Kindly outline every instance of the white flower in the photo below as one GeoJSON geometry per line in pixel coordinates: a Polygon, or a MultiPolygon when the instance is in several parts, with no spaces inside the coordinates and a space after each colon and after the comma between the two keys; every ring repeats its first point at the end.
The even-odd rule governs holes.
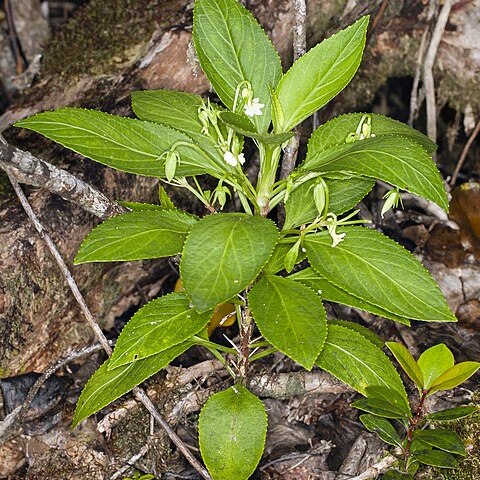
{"type": "Polygon", "coordinates": [[[224,160],[230,165],[234,167],[237,165],[238,161],[237,157],[231,152],[230,151],[226,151],[224,154],[224,160]]]}
{"type": "Polygon", "coordinates": [[[248,100],[244,106],[246,115],[250,117],[254,117],[256,115],[260,116],[263,114],[261,110],[265,105],[259,102],[259,98],[257,97],[252,100],[248,100]]]}
{"type": "Polygon", "coordinates": [[[230,165],[234,167],[239,163],[243,165],[245,161],[244,155],[245,154],[241,153],[237,156],[236,156],[230,151],[226,151],[224,154],[224,160],[230,165]]]}

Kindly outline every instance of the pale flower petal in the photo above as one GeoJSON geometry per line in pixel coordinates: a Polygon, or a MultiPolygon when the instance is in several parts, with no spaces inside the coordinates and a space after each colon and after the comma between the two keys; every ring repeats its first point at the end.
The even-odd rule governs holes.
{"type": "Polygon", "coordinates": [[[243,153],[240,153],[238,156],[238,161],[242,166],[245,162],[245,158],[243,153]]]}
{"type": "Polygon", "coordinates": [[[262,113],[261,109],[265,107],[265,105],[259,102],[259,98],[254,98],[253,100],[249,101],[245,104],[245,111],[246,115],[250,117],[254,117],[255,115],[260,116],[264,113],[262,113]]]}
{"type": "Polygon", "coordinates": [[[228,151],[224,153],[224,160],[230,165],[234,167],[237,165],[237,159],[233,153],[229,151],[228,151]]]}

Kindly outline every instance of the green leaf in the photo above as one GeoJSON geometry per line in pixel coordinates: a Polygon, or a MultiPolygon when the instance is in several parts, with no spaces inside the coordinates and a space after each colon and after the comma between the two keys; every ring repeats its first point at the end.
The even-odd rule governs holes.
{"type": "Polygon", "coordinates": [[[307,268],[288,277],[307,285],[319,293],[324,300],[345,305],[372,313],[379,316],[393,320],[403,324],[410,325],[408,319],[394,314],[384,309],[360,299],[335,285],[322,276],[312,268],[307,268]]]}
{"type": "Polygon", "coordinates": [[[307,287],[289,279],[276,276],[265,276],[253,286],[248,295],[249,305],[258,328],[267,341],[308,370],[312,368],[318,356],[324,345],[327,332],[325,311],[321,299],[317,294],[307,287]]]}
{"type": "Polygon", "coordinates": [[[200,314],[190,307],[190,302],[184,293],[172,293],[149,302],[134,314],[122,331],[118,339],[109,364],[109,369],[111,370],[123,365],[154,355],[185,341],[202,330],[209,322],[212,312],[210,311],[200,314]]]}
{"type": "Polygon", "coordinates": [[[455,454],[462,455],[466,455],[464,444],[458,434],[450,430],[442,429],[433,429],[429,430],[418,430],[414,432],[413,441],[418,439],[422,442],[442,450],[455,454]]]}
{"type": "Polygon", "coordinates": [[[275,131],[288,131],[318,110],[338,94],[351,80],[359,67],[364,47],[369,17],[365,16],[352,25],[320,43],[297,60],[290,69],[282,78],[276,91],[284,116],[284,124],[275,124],[275,131]]]}
{"type": "Polygon", "coordinates": [[[246,288],[257,276],[268,260],[278,240],[278,230],[272,221],[262,217],[236,213],[206,216],[193,226],[188,236],[184,247],[180,266],[182,279],[185,290],[197,310],[204,311],[228,300],[246,288]]]}
{"type": "Polygon", "coordinates": [[[165,211],[166,209],[160,205],[156,204],[143,203],[139,202],[122,201],[118,201],[119,204],[125,207],[134,212],[153,211],[165,211]]]}
{"type": "Polygon", "coordinates": [[[416,259],[413,255],[389,238],[371,229],[360,227],[347,227],[337,230],[346,234],[344,240],[335,247],[331,247],[331,237],[325,232],[306,236],[304,244],[312,267],[330,282],[362,300],[375,305],[396,315],[423,321],[457,321],[451,312],[438,286],[427,271],[416,259]]]}
{"type": "Polygon", "coordinates": [[[385,345],[383,339],[371,330],[359,324],[352,321],[343,320],[335,319],[331,319],[326,322],[330,325],[335,325],[347,328],[356,332],[360,334],[376,346],[376,347],[381,348],[385,345]]]}
{"type": "Polygon", "coordinates": [[[396,446],[402,446],[402,441],[400,437],[395,429],[389,421],[381,417],[375,415],[369,414],[360,415],[360,420],[368,431],[375,433],[385,442],[391,445],[396,446]]]}
{"type": "Polygon", "coordinates": [[[199,119],[198,109],[205,104],[200,96],[179,91],[165,90],[153,90],[151,91],[140,91],[132,92],[132,107],[134,112],[140,119],[164,125],[188,135],[192,140],[204,150],[221,165],[223,165],[223,157],[215,142],[209,137],[202,133],[203,126],[199,119]]]}
{"type": "MultiPolygon", "coordinates": [[[[355,132],[365,113],[352,113],[343,115],[334,118],[315,130],[309,140],[306,161],[308,163],[311,157],[327,150],[335,146],[344,144],[347,137],[351,132],[355,132]]],[[[429,138],[418,131],[401,122],[382,115],[369,113],[371,120],[371,133],[377,137],[388,135],[396,135],[408,138],[412,141],[419,144],[429,153],[435,152],[437,146],[429,138]]]]}
{"type": "Polygon", "coordinates": [[[198,110],[203,104],[203,100],[200,96],[180,91],[166,90],[152,90],[150,91],[136,91],[132,92],[132,108],[135,114],[142,120],[162,124],[183,132],[193,138],[198,135],[202,135],[202,125],[199,119],[198,110]]]}
{"type": "Polygon", "coordinates": [[[398,362],[405,372],[414,383],[420,388],[424,388],[424,381],[422,373],[417,363],[413,357],[405,346],[399,343],[395,342],[386,342],[386,345],[392,353],[398,362]]]}
{"type": "Polygon", "coordinates": [[[429,395],[430,395],[437,391],[451,389],[465,382],[469,378],[476,373],[480,366],[479,362],[468,361],[457,364],[435,379],[430,388],[429,395]]]}
{"type": "Polygon", "coordinates": [[[278,134],[266,133],[259,133],[255,131],[255,126],[246,116],[231,112],[224,112],[220,114],[222,121],[239,134],[255,139],[265,144],[281,145],[290,139],[295,134],[292,132],[282,133],[278,134]]]}
{"type": "Polygon", "coordinates": [[[427,415],[427,418],[432,421],[437,421],[439,422],[456,420],[467,417],[475,413],[480,411],[480,409],[476,406],[461,406],[440,411],[433,413],[427,415]]]}
{"type": "MultiPolygon", "coordinates": [[[[375,183],[372,179],[360,176],[350,178],[336,179],[325,178],[324,180],[327,185],[329,193],[329,204],[328,211],[337,215],[339,215],[355,207],[370,191],[375,183]]],[[[317,179],[311,179],[292,191],[285,205],[286,217],[284,229],[288,229],[293,227],[312,222],[317,217],[318,213],[314,200],[313,193],[313,186],[317,179]]]]}
{"type": "MultiPolygon", "coordinates": [[[[14,125],[35,131],[78,153],[98,162],[126,172],[156,177],[165,177],[165,159],[160,156],[178,142],[194,145],[192,139],[183,133],[163,125],[108,114],[100,111],[72,108],[64,108],[55,111],[40,113],[19,121],[14,125]]],[[[217,154],[213,158],[198,147],[183,145],[177,147],[181,160],[176,172],[177,176],[187,176],[207,173],[223,175],[226,171],[223,159],[217,154]]]]}
{"type": "Polygon", "coordinates": [[[424,388],[428,390],[437,378],[451,368],[454,364],[454,358],[452,352],[443,343],[434,346],[424,351],[420,356],[417,362],[419,368],[422,373],[424,381],[424,388]]]}
{"type": "Polygon", "coordinates": [[[379,179],[399,188],[433,201],[446,211],[448,211],[448,199],[442,179],[436,166],[427,152],[418,144],[406,138],[393,135],[387,135],[366,139],[334,147],[318,153],[311,150],[310,156],[301,166],[304,170],[315,171],[325,175],[337,172],[343,173],[347,172],[379,179]]]}
{"type": "Polygon", "coordinates": [[[244,387],[238,384],[222,392],[215,394],[208,399],[199,416],[199,441],[202,457],[211,475],[213,480],[247,480],[254,471],[261,458],[265,442],[267,427],[267,418],[264,407],[261,401],[244,387]]]}
{"type": "Polygon", "coordinates": [[[159,200],[161,207],[162,207],[167,210],[177,210],[177,208],[173,202],[170,198],[167,192],[163,186],[159,182],[158,189],[158,194],[159,200]]]}
{"type": "Polygon", "coordinates": [[[381,399],[375,398],[363,398],[352,403],[355,408],[365,411],[378,416],[388,418],[401,420],[405,420],[408,416],[404,410],[404,409],[397,407],[386,401],[381,399]]]}
{"type": "Polygon", "coordinates": [[[414,480],[414,475],[410,473],[402,472],[401,472],[397,470],[389,470],[383,475],[382,480],[414,480]]]}
{"type": "Polygon", "coordinates": [[[443,451],[437,450],[432,450],[426,453],[419,453],[415,454],[414,458],[420,462],[427,465],[435,467],[444,468],[448,468],[453,469],[458,468],[458,462],[452,454],[443,451]]]}
{"type": "Polygon", "coordinates": [[[407,396],[402,382],[396,369],[383,351],[357,332],[341,326],[329,324],[327,338],[324,347],[316,361],[316,364],[353,388],[364,395],[367,395],[367,387],[378,386],[388,388],[392,393],[390,402],[404,410],[408,404],[407,396]]]}
{"type": "Polygon", "coordinates": [[[149,357],[112,370],[108,370],[109,359],[94,373],[85,386],[78,400],[72,425],[74,427],[80,422],[92,414],[97,412],[112,402],[131,390],[136,386],[165,367],[173,360],[187,350],[192,344],[189,342],[184,342],[160,353],[149,357]]]}
{"type": "MultiPolygon", "coordinates": [[[[264,268],[264,273],[273,275],[284,269],[285,265],[284,261],[286,256],[292,247],[291,243],[278,243],[275,247],[273,252],[268,262],[264,268]]],[[[305,251],[304,253],[301,248],[296,259],[296,264],[300,263],[301,261],[305,260],[306,256],[305,251]]]]}
{"type": "Polygon", "coordinates": [[[254,97],[258,97],[260,102],[264,104],[263,115],[253,117],[258,132],[263,133],[267,131],[271,120],[271,102],[269,88],[276,88],[282,74],[280,59],[270,40],[251,13],[235,0],[196,0],[194,8],[194,19],[193,38],[197,55],[202,68],[222,102],[232,111],[238,85],[244,81],[249,81],[252,87],[254,97]]]}
{"type": "Polygon", "coordinates": [[[110,218],[99,225],[85,238],[75,258],[75,264],[90,262],[121,261],[156,258],[172,256],[181,252],[187,234],[191,227],[198,222],[196,217],[175,210],[153,210],[151,211],[136,211],[110,218]]]}

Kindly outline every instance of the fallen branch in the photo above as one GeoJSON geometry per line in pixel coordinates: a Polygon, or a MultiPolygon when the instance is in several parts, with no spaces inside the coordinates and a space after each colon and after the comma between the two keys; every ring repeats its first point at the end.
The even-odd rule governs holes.
{"type": "Polygon", "coordinates": [[[452,187],[456,183],[459,173],[466,159],[468,153],[475,139],[480,131],[480,117],[473,131],[469,137],[461,153],[460,157],[453,174],[451,179],[449,183],[452,187]]]}
{"type": "MultiPolygon", "coordinates": [[[[113,351],[107,339],[96,322],[94,317],[87,305],[74,279],[54,243],[51,239],[33,210],[20,186],[12,174],[7,171],[14,190],[18,197],[28,217],[46,244],[49,250],[55,259],[86,319],[106,353],[110,356],[113,351]]],[[[183,442],[158,412],[150,399],[141,388],[137,387],[132,390],[135,396],[146,408],[159,424],[165,431],[171,440],[192,466],[205,480],[212,480],[207,471],[191,453],[183,442]]]]}
{"type": "Polygon", "coordinates": [[[126,211],[123,207],[109,199],[102,193],[68,172],[38,158],[29,153],[7,144],[2,137],[0,141],[0,167],[13,175],[18,182],[38,187],[45,188],[51,192],[57,194],[66,200],[76,204],[88,211],[101,218],[106,218],[126,211]]]}
{"type": "Polygon", "coordinates": [[[373,465],[359,475],[354,477],[350,477],[349,480],[369,480],[376,479],[379,475],[384,473],[392,467],[397,460],[397,458],[392,455],[388,455],[381,460],[377,463],[373,465]]]}
{"type": "Polygon", "coordinates": [[[437,136],[437,120],[436,109],[435,90],[433,72],[433,68],[439,45],[445,29],[453,2],[453,0],[445,0],[437,20],[427,52],[425,57],[423,78],[426,97],[427,121],[427,134],[432,141],[436,142],[437,136]]]}

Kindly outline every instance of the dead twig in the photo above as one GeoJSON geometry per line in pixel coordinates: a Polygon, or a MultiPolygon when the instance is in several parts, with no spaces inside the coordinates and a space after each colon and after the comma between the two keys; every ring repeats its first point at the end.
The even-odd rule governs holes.
{"type": "MultiPolygon", "coordinates": [[[[54,243],[51,239],[33,210],[20,186],[11,173],[7,172],[13,187],[28,217],[46,244],[49,250],[54,257],[86,319],[106,353],[110,356],[113,351],[107,339],[96,322],[94,317],[87,305],[74,279],[54,243]]],[[[161,416],[150,399],[141,388],[137,387],[132,390],[135,396],[146,408],[159,424],[165,431],[171,440],[192,466],[205,480],[212,480],[207,471],[191,453],[183,442],[168,424],[161,416]]]]}
{"type": "Polygon", "coordinates": [[[29,153],[14,147],[5,142],[2,137],[0,141],[0,167],[12,174],[18,182],[38,187],[45,188],[51,192],[59,195],[66,200],[74,203],[101,218],[106,218],[126,211],[122,206],[110,200],[102,193],[68,172],[38,158],[29,153]]]}
{"type": "Polygon", "coordinates": [[[18,75],[24,72],[28,66],[21,44],[16,31],[13,15],[11,0],[5,0],[4,5],[8,28],[8,34],[11,48],[13,56],[15,60],[16,68],[16,74],[18,75]]]}
{"type": "Polygon", "coordinates": [[[21,433],[23,429],[23,424],[29,408],[39,391],[46,381],[59,370],[73,361],[97,351],[102,350],[102,346],[98,344],[88,346],[69,354],[52,365],[39,377],[29,390],[23,404],[10,413],[4,421],[0,425],[0,445],[15,437],[21,433]],[[8,420],[8,423],[4,423],[8,420]]]}
{"type": "Polygon", "coordinates": [[[459,173],[465,161],[469,151],[475,139],[480,131],[480,117],[474,129],[468,139],[462,151],[458,162],[456,166],[453,174],[451,179],[449,183],[452,187],[456,183],[459,173]]]}
{"type": "Polygon", "coordinates": [[[425,97],[424,88],[420,91],[419,86],[420,78],[422,74],[422,69],[425,51],[425,48],[430,37],[431,22],[435,15],[438,8],[438,0],[431,0],[428,4],[428,10],[426,20],[426,26],[422,36],[416,61],[416,68],[411,92],[410,103],[410,108],[408,125],[413,126],[414,121],[418,115],[418,111],[425,97]]]}
{"type": "Polygon", "coordinates": [[[127,459],[126,465],[116,471],[110,478],[110,480],[116,480],[122,477],[124,473],[128,471],[139,459],[146,455],[146,454],[150,448],[150,444],[148,441],[141,449],[128,460],[127,459]]]}
{"type": "Polygon", "coordinates": [[[377,463],[373,465],[359,475],[354,477],[350,477],[349,480],[369,480],[376,479],[379,475],[384,473],[392,467],[397,460],[397,458],[392,455],[388,455],[381,460],[377,463]]]}
{"type": "MultiPolygon", "coordinates": [[[[307,11],[306,0],[293,0],[294,16],[293,43],[293,63],[304,54],[306,50],[306,19],[307,11]]],[[[296,128],[296,133],[290,140],[284,151],[281,165],[280,178],[285,179],[294,170],[298,153],[300,137],[300,132],[296,128]]]]}
{"type": "Polygon", "coordinates": [[[433,67],[440,42],[444,32],[448,19],[453,2],[453,0],[445,0],[437,20],[425,58],[423,73],[424,86],[426,97],[427,121],[427,134],[432,141],[436,142],[437,136],[437,119],[435,93],[435,89],[433,73],[433,67]]]}

